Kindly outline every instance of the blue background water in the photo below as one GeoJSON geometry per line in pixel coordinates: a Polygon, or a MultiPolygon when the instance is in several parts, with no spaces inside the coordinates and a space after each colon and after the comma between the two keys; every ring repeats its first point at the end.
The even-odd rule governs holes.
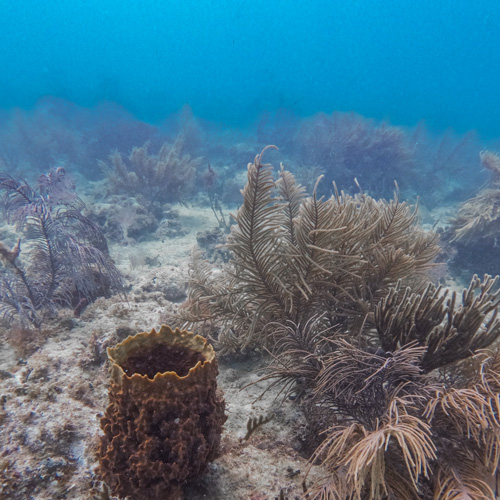
{"type": "Polygon", "coordinates": [[[30,107],[43,95],[59,96],[83,105],[91,105],[105,99],[120,102],[143,120],[156,121],[188,102],[197,116],[235,126],[247,124],[263,111],[285,107],[303,116],[319,111],[354,110],[366,116],[390,119],[393,123],[411,125],[422,119],[433,129],[451,127],[460,132],[476,128],[485,137],[500,137],[500,4],[496,1],[433,0],[315,1],[214,0],[152,1],[80,0],[50,1],[28,0],[15,2],[2,0],[0,4],[0,107],[30,107]]]}

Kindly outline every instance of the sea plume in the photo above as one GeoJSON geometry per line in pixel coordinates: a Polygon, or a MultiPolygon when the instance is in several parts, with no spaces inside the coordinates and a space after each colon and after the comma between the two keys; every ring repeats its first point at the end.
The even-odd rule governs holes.
{"type": "Polygon", "coordinates": [[[83,299],[90,302],[99,296],[122,290],[123,284],[121,276],[110,258],[105,238],[94,222],[81,213],[83,202],[73,193],[62,193],[61,183],[53,180],[60,172],[52,177],[44,178],[33,189],[26,181],[16,179],[6,174],[0,174],[0,191],[4,192],[3,203],[7,218],[22,236],[12,250],[3,242],[0,247],[0,257],[4,265],[0,277],[0,314],[10,321],[16,321],[24,325],[40,326],[45,317],[54,316],[60,307],[74,307],[83,299]],[[21,252],[25,244],[27,249],[21,252]]]}

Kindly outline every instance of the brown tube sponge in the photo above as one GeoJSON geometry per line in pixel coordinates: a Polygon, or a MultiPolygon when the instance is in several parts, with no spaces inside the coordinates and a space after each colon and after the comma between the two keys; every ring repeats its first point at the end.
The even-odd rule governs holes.
{"type": "Polygon", "coordinates": [[[214,350],[203,337],[163,325],[158,332],[140,333],[107,350],[111,366],[111,382],[109,392],[109,405],[101,422],[101,427],[104,432],[99,452],[100,474],[115,496],[123,497],[130,496],[136,500],[149,500],[163,498],[173,500],[181,498],[181,487],[185,481],[202,473],[208,464],[217,454],[223,424],[226,420],[224,400],[217,390],[216,381],[218,366],[214,350]]]}

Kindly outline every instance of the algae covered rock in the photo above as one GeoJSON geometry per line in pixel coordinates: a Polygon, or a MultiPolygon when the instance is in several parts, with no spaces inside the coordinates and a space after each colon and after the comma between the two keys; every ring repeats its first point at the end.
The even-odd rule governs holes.
{"type": "Polygon", "coordinates": [[[165,498],[173,500],[181,498],[183,482],[203,472],[209,462],[215,458],[219,447],[222,427],[226,419],[224,412],[225,402],[217,390],[216,380],[218,366],[214,350],[203,337],[163,325],[158,332],[154,330],[129,337],[113,348],[108,348],[108,355],[111,365],[111,382],[109,390],[109,405],[101,422],[103,433],[99,452],[100,474],[116,496],[123,497],[130,496],[138,500],[165,498]]]}

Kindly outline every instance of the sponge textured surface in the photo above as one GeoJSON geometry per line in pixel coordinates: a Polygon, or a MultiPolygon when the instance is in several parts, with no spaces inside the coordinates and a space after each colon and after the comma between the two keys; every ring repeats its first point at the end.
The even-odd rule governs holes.
{"type": "Polygon", "coordinates": [[[218,450],[223,424],[226,420],[224,400],[217,390],[216,379],[218,368],[214,350],[203,337],[163,325],[159,332],[141,333],[127,339],[113,348],[108,349],[108,356],[111,363],[111,383],[109,391],[109,405],[101,422],[101,427],[104,432],[99,452],[101,477],[111,489],[113,494],[122,498],[128,496],[138,500],[165,498],[173,500],[180,498],[182,483],[202,473],[209,462],[215,458],[218,450]]]}

